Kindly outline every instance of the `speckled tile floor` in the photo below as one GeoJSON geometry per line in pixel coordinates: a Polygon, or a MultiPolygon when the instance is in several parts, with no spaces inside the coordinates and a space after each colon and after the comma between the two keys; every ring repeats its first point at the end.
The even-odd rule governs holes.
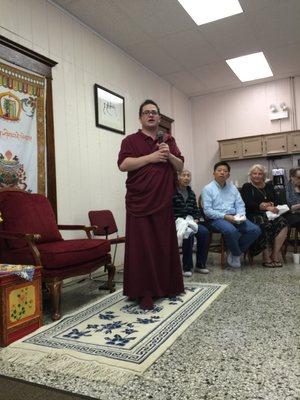
{"type": "MultiPolygon", "coordinates": [[[[271,400],[295,400],[300,398],[299,384],[300,380],[299,349],[300,324],[299,319],[299,288],[300,266],[293,265],[289,254],[289,263],[282,268],[268,269],[261,267],[258,262],[252,266],[246,265],[240,270],[223,270],[217,265],[218,261],[217,255],[211,255],[209,260],[212,265],[210,275],[194,274],[190,281],[225,283],[229,286],[211,305],[142,376],[134,376],[124,385],[115,385],[89,381],[77,378],[62,380],[59,370],[49,375],[31,376],[29,371],[23,374],[16,373],[13,366],[5,369],[0,365],[0,374],[18,377],[66,390],[88,395],[97,399],[114,400],[144,399],[173,400],[197,399],[214,400],[232,399],[271,400]]],[[[63,312],[67,313],[78,307],[99,297],[96,283],[84,281],[79,291],[78,284],[64,288],[63,303],[63,312]]],[[[117,274],[117,280],[121,281],[121,275],[117,274]]]]}

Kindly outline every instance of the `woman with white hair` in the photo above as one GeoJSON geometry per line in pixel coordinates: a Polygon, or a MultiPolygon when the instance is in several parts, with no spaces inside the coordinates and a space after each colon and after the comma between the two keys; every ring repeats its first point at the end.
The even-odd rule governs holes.
{"type": "Polygon", "coordinates": [[[201,214],[197,204],[195,193],[193,191],[190,186],[191,180],[191,172],[184,168],[178,176],[177,189],[175,194],[173,197],[173,210],[175,219],[180,218],[185,218],[190,215],[196,223],[196,233],[191,232],[188,238],[183,239],[182,246],[182,252],[183,274],[184,276],[188,277],[192,276],[193,271],[205,274],[210,273],[206,266],[209,238],[210,240],[210,235],[209,230],[200,222],[201,214]],[[196,265],[194,270],[193,261],[193,250],[194,240],[195,236],[197,241],[196,260],[196,265]]]}
{"type": "Polygon", "coordinates": [[[283,216],[279,216],[273,220],[268,219],[266,213],[268,210],[276,214],[280,211],[276,208],[278,201],[272,182],[266,182],[267,171],[263,165],[255,164],[250,168],[249,173],[250,182],[244,184],[241,190],[241,195],[245,203],[247,218],[256,224],[261,228],[262,233],[258,239],[253,243],[249,249],[252,256],[263,253],[263,266],[271,268],[278,267],[282,267],[282,263],[280,260],[280,254],[281,248],[286,238],[287,232],[287,223],[283,216]]]}

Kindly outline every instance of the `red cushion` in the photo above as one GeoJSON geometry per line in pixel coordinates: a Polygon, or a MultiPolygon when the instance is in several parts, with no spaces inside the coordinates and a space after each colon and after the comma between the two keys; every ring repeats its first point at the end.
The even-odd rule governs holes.
{"type": "Polygon", "coordinates": [[[97,262],[93,261],[82,264],[56,269],[42,269],[42,274],[43,278],[56,278],[63,279],[75,276],[84,275],[94,271],[101,267],[110,263],[111,261],[109,252],[103,257],[97,260],[97,262]]]}
{"type": "MultiPolygon", "coordinates": [[[[62,237],[58,229],[54,214],[50,202],[45,196],[38,194],[33,194],[25,192],[12,192],[4,192],[0,198],[0,210],[2,214],[3,222],[3,230],[8,231],[14,231],[24,233],[36,233],[42,235],[38,242],[43,243],[62,240],[62,237]]],[[[22,248],[26,246],[26,242],[21,239],[19,240],[7,240],[8,246],[12,249],[22,248]]]]}
{"type": "MultiPolygon", "coordinates": [[[[70,266],[74,266],[98,260],[110,252],[110,242],[104,239],[77,239],[73,240],[65,240],[40,244],[36,245],[40,252],[42,265],[44,269],[58,269],[70,266]]],[[[11,263],[33,264],[34,262],[33,258],[29,249],[22,248],[7,252],[5,252],[1,258],[6,262],[11,263]]]]}

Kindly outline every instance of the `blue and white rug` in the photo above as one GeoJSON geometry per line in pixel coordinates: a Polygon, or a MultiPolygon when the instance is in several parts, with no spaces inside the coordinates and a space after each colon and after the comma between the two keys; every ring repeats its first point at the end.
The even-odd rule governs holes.
{"type": "Polygon", "coordinates": [[[184,331],[216,298],[227,285],[186,283],[184,294],[173,298],[167,298],[156,301],[154,309],[150,311],[143,311],[133,302],[129,301],[123,295],[121,290],[104,297],[98,301],[81,309],[70,315],[66,316],[59,321],[45,326],[9,346],[0,352],[0,360],[28,366],[34,364],[37,368],[52,369],[58,368],[69,373],[97,377],[101,372],[101,366],[139,373],[144,372],[184,331]]]}

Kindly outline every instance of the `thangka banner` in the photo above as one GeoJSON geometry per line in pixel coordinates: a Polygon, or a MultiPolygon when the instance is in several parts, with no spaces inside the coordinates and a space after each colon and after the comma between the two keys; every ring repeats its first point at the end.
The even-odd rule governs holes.
{"type": "Polygon", "coordinates": [[[0,187],[16,187],[27,191],[34,192],[45,193],[45,82],[44,78],[31,74],[4,64],[0,63],[0,187]]]}

